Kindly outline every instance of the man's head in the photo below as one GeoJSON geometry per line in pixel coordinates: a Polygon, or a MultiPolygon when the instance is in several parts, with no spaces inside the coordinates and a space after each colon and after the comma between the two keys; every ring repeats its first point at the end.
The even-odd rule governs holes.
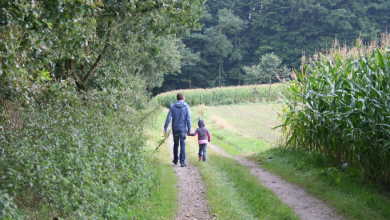
{"type": "Polygon", "coordinates": [[[185,99],[185,97],[183,93],[178,93],[177,96],[177,100],[181,100],[184,101],[185,99]]]}

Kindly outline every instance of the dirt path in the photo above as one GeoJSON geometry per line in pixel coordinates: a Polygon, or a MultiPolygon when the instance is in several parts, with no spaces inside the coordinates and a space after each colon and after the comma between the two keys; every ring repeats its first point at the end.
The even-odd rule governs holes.
{"type": "Polygon", "coordinates": [[[262,169],[259,165],[254,162],[244,158],[236,156],[232,156],[228,154],[221,148],[212,144],[207,145],[213,150],[220,154],[224,156],[233,158],[239,163],[249,168],[252,175],[258,178],[261,184],[274,191],[281,201],[293,208],[294,212],[298,216],[303,220],[339,220],[343,218],[335,213],[336,212],[330,208],[322,201],[306,193],[306,191],[298,186],[290,183],[288,183],[276,175],[262,169]]]}
{"type": "MultiPolygon", "coordinates": [[[[178,197],[179,212],[176,218],[177,220],[188,219],[213,219],[209,212],[208,207],[207,201],[205,197],[205,189],[206,187],[203,181],[200,173],[197,167],[186,160],[187,167],[180,167],[180,164],[176,165],[172,164],[174,171],[178,178],[178,181],[176,186],[178,189],[178,197]]],[[[168,149],[171,153],[170,161],[173,157],[173,139],[171,135],[168,140],[168,149]]]]}

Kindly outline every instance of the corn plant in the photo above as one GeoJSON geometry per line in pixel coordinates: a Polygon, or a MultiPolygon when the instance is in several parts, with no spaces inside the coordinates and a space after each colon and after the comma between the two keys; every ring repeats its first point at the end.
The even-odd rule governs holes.
{"type": "Polygon", "coordinates": [[[380,180],[390,184],[390,99],[389,90],[390,72],[389,68],[390,54],[388,50],[375,49],[365,55],[361,53],[355,58],[348,58],[337,55],[327,57],[323,56],[319,61],[313,61],[303,67],[301,72],[297,72],[298,78],[290,83],[287,88],[289,99],[285,98],[285,106],[282,126],[286,136],[285,146],[292,148],[303,148],[309,151],[316,151],[332,157],[336,165],[347,164],[357,166],[365,177],[380,180]]]}

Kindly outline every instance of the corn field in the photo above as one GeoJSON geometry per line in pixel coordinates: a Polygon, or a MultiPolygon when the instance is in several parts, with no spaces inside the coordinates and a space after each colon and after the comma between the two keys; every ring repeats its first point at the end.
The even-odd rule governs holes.
{"type": "Polygon", "coordinates": [[[176,96],[178,92],[183,92],[186,98],[186,102],[191,106],[202,104],[209,105],[222,105],[242,103],[253,103],[275,101],[281,98],[280,94],[284,89],[283,84],[272,84],[271,90],[271,94],[269,94],[269,85],[251,85],[245,86],[227,87],[208,89],[200,89],[182,90],[172,91],[160,94],[152,99],[158,103],[168,108],[177,100],[176,96]]]}
{"type": "Polygon", "coordinates": [[[390,51],[385,48],[373,48],[364,54],[358,43],[354,50],[360,52],[348,57],[335,53],[328,56],[323,56],[318,60],[312,61],[308,64],[304,65],[300,72],[296,72],[298,79],[291,82],[287,87],[286,92],[289,96],[285,100],[285,104],[282,127],[286,136],[286,146],[292,148],[303,148],[309,151],[316,151],[332,157],[336,165],[347,165],[357,168],[364,177],[381,181],[386,184],[390,184],[390,90],[389,86],[390,78],[390,51]]]}

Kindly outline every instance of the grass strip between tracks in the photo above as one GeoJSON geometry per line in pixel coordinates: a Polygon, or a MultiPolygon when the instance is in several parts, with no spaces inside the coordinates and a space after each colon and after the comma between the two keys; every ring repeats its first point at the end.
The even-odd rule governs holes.
{"type": "Polygon", "coordinates": [[[208,149],[207,158],[207,162],[197,162],[197,144],[195,139],[189,142],[188,152],[190,161],[198,166],[207,186],[206,193],[206,197],[209,201],[211,213],[220,219],[299,219],[293,212],[291,208],[281,202],[273,192],[260,184],[256,178],[252,176],[247,168],[237,163],[234,159],[221,156],[208,149]]]}

